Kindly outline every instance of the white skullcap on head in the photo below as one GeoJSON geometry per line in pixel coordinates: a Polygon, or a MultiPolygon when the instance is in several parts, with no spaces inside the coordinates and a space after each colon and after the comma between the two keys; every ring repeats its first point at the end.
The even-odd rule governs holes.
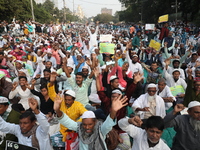
{"type": "Polygon", "coordinates": [[[0,104],[7,103],[9,103],[9,100],[5,97],[0,97],[0,104]]]}
{"type": "Polygon", "coordinates": [[[67,95],[69,95],[75,98],[76,96],[75,97],[75,92],[71,90],[68,90],[64,93],[67,95]]]}
{"type": "Polygon", "coordinates": [[[191,101],[188,105],[188,109],[196,106],[200,106],[200,102],[196,101],[191,101]]]}
{"type": "Polygon", "coordinates": [[[137,57],[139,56],[135,54],[131,57],[137,57]]]}
{"type": "Polygon", "coordinates": [[[101,69],[106,69],[106,65],[102,65],[104,66],[101,66],[101,69]]]}
{"type": "Polygon", "coordinates": [[[8,57],[9,58],[10,58],[14,56],[10,54],[6,56],[8,57]]]}
{"type": "Polygon", "coordinates": [[[98,94],[92,93],[94,94],[90,94],[89,99],[91,102],[99,104],[101,103],[101,99],[100,101],[98,94]]]}
{"type": "Polygon", "coordinates": [[[178,71],[180,74],[180,70],[179,69],[175,69],[171,72],[174,73],[176,71],[178,71]]]}
{"type": "Polygon", "coordinates": [[[116,50],[116,54],[118,52],[120,52],[120,50],[116,50]]]}
{"type": "Polygon", "coordinates": [[[152,83],[148,85],[147,88],[154,88],[155,87],[156,89],[156,85],[152,83]]]}
{"type": "Polygon", "coordinates": [[[93,111],[85,111],[81,117],[82,119],[91,118],[96,118],[96,117],[93,111]]]}
{"type": "Polygon", "coordinates": [[[17,62],[21,64],[23,64],[23,62],[19,60],[14,61],[17,62]]]}
{"type": "Polygon", "coordinates": [[[117,79],[119,78],[115,75],[114,75],[110,77],[110,81],[116,79],[117,79]]]}
{"type": "Polygon", "coordinates": [[[89,67],[88,66],[84,66],[83,65],[82,70],[85,69],[89,69],[89,67]]]}
{"type": "Polygon", "coordinates": [[[122,96],[122,92],[118,89],[116,89],[111,92],[114,93],[121,94],[122,96]]]}

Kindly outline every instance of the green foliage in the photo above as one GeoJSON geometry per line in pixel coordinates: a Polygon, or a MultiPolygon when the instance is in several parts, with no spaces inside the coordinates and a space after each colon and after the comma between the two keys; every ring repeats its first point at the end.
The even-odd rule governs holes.
{"type": "Polygon", "coordinates": [[[94,22],[99,21],[101,23],[117,22],[118,22],[118,15],[117,14],[114,16],[113,16],[109,14],[98,14],[98,15],[94,17],[94,22]]]}
{"type": "MultiPolygon", "coordinates": [[[[42,4],[36,4],[34,0],[33,0],[34,14],[36,23],[37,22],[44,23],[57,22],[59,19],[59,22],[78,21],[80,19],[76,16],[73,16],[71,12],[68,8],[65,8],[66,17],[66,21],[64,18],[64,7],[61,11],[57,8],[55,8],[53,2],[49,1],[51,0],[47,0],[42,4]]],[[[5,20],[9,22],[11,22],[14,16],[15,16],[17,20],[26,21],[32,18],[31,9],[31,5],[30,0],[0,0],[0,20],[5,20]]]]}
{"type": "MultiPolygon", "coordinates": [[[[132,22],[136,22],[141,21],[141,11],[142,13],[142,21],[145,23],[153,23],[157,22],[159,16],[166,14],[175,14],[176,12],[176,8],[175,4],[176,0],[118,0],[122,3],[124,3],[127,8],[125,11],[120,11],[119,13],[119,17],[120,21],[132,22]]],[[[178,12],[182,14],[182,18],[178,18],[186,21],[200,22],[199,21],[198,17],[199,15],[200,5],[199,0],[177,0],[177,8],[178,12]]]]}

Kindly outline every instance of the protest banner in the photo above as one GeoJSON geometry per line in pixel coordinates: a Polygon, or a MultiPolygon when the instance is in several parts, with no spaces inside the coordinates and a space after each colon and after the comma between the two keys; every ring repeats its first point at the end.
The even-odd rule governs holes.
{"type": "Polygon", "coordinates": [[[100,53],[113,54],[115,53],[114,48],[115,48],[115,44],[109,43],[100,43],[100,53]]]}
{"type": "Polygon", "coordinates": [[[154,30],[155,26],[155,24],[145,24],[145,30],[154,30]]]}
{"type": "Polygon", "coordinates": [[[19,143],[7,140],[6,141],[6,150],[39,150],[36,148],[31,147],[21,144],[19,144],[19,143]]]}
{"type": "Polygon", "coordinates": [[[161,43],[158,42],[154,40],[151,40],[149,44],[149,47],[151,47],[155,49],[157,51],[159,51],[161,46],[161,43]]]}
{"type": "Polygon", "coordinates": [[[178,85],[176,86],[170,87],[170,89],[172,93],[173,96],[176,96],[180,94],[184,94],[185,92],[182,86],[183,85],[178,85]]]}
{"type": "Polygon", "coordinates": [[[100,35],[100,42],[107,42],[111,43],[112,41],[112,35],[111,34],[108,34],[104,35],[100,35]]]}
{"type": "Polygon", "coordinates": [[[168,20],[169,15],[168,14],[166,15],[160,16],[158,20],[158,23],[167,22],[168,20]]]}

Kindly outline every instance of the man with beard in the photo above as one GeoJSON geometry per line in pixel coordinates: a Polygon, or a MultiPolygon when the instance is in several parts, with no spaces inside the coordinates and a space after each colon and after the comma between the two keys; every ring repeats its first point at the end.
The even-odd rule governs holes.
{"type": "Polygon", "coordinates": [[[200,71],[198,70],[199,68],[197,67],[195,71],[195,73],[196,77],[194,79],[192,76],[192,69],[188,69],[187,71],[188,75],[187,86],[184,99],[184,103],[183,104],[187,107],[190,102],[194,100],[197,101],[199,101],[200,103],[200,80],[199,73],[200,71]]]}
{"type": "Polygon", "coordinates": [[[89,104],[88,93],[88,89],[93,79],[94,78],[92,78],[94,74],[92,70],[89,76],[88,76],[86,80],[84,80],[84,74],[81,72],[77,72],[75,76],[75,81],[74,79],[69,72],[67,65],[67,58],[66,56],[63,60],[63,66],[64,64],[63,68],[66,74],[68,82],[69,82],[72,87],[72,90],[74,90],[76,94],[76,101],[78,101],[84,105],[87,109],[90,109],[91,105],[89,104]]]}
{"type": "Polygon", "coordinates": [[[48,121],[43,113],[40,112],[40,110],[38,110],[38,101],[33,98],[29,98],[29,105],[32,111],[25,111],[19,118],[19,125],[13,124],[6,122],[0,116],[0,131],[7,133],[14,134],[18,139],[19,144],[21,144],[32,147],[37,148],[41,150],[50,150],[51,148],[48,131],[49,133],[49,125],[48,121]],[[39,127],[36,123],[36,120],[39,124],[39,127]]]}
{"type": "Polygon", "coordinates": [[[108,132],[112,130],[112,128],[116,123],[116,115],[118,111],[122,108],[128,104],[126,102],[128,98],[120,96],[112,101],[112,105],[110,111],[110,113],[106,119],[105,122],[102,123],[97,120],[94,113],[92,111],[88,111],[84,112],[81,118],[82,118],[82,123],[78,123],[72,120],[65,114],[60,110],[62,100],[59,96],[55,99],[54,104],[54,110],[55,110],[59,120],[59,122],[69,129],[77,132],[78,133],[79,143],[79,149],[82,150],[107,150],[107,147],[105,141],[106,136],[108,132]]]}
{"type": "Polygon", "coordinates": [[[147,93],[142,95],[137,99],[134,102],[132,106],[134,111],[139,114],[141,119],[147,119],[152,116],[159,116],[164,117],[166,115],[165,110],[165,106],[164,102],[162,98],[156,94],[157,90],[156,89],[156,85],[154,84],[149,84],[147,88],[147,93]]]}
{"type": "Polygon", "coordinates": [[[188,106],[188,115],[178,115],[181,113],[178,113],[184,109],[184,106],[181,104],[177,104],[174,108],[174,110],[167,115],[164,119],[165,125],[167,127],[174,127],[174,130],[178,133],[176,133],[174,141],[172,148],[172,150],[199,150],[200,148],[200,106],[200,102],[196,101],[191,101],[188,106]]]}
{"type": "Polygon", "coordinates": [[[167,66],[169,64],[166,64],[167,68],[167,71],[169,74],[173,74],[172,73],[174,69],[178,69],[180,73],[180,78],[184,79],[185,81],[185,75],[184,70],[180,68],[180,61],[177,59],[175,59],[175,61],[174,59],[172,63],[173,67],[167,66]]]}
{"type": "Polygon", "coordinates": [[[127,50],[126,55],[127,60],[129,64],[129,68],[133,73],[140,72],[138,73],[143,74],[143,70],[142,66],[138,61],[138,55],[135,54],[131,56],[131,55],[128,54],[131,52],[127,52],[130,50],[127,50]]]}
{"type": "Polygon", "coordinates": [[[57,66],[56,62],[56,60],[53,56],[52,58],[52,52],[48,50],[47,54],[44,58],[47,63],[47,61],[52,62],[52,65],[55,70],[57,66]]]}
{"type": "Polygon", "coordinates": [[[92,28],[90,31],[89,26],[89,25],[87,22],[86,27],[89,34],[90,39],[89,42],[89,49],[93,47],[94,45],[98,45],[97,38],[98,31],[99,29],[99,25],[98,27],[99,22],[97,20],[96,25],[96,29],[92,28]]]}

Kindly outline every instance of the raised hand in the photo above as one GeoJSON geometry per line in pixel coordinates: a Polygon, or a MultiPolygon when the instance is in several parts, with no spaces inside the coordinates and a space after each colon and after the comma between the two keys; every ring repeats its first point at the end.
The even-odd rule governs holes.
{"type": "Polygon", "coordinates": [[[116,112],[125,106],[128,105],[127,99],[128,101],[128,99],[125,95],[122,99],[122,95],[120,95],[120,96],[112,101],[112,103],[111,110],[115,112],[116,112]]]}
{"type": "Polygon", "coordinates": [[[18,85],[18,82],[14,82],[13,85],[12,91],[15,90],[18,85]]]}
{"type": "Polygon", "coordinates": [[[128,121],[129,123],[139,127],[141,127],[141,126],[143,122],[139,117],[140,116],[135,116],[135,117],[128,119],[128,121]]]}
{"type": "Polygon", "coordinates": [[[60,111],[61,104],[63,99],[61,98],[60,94],[57,94],[54,100],[54,110],[56,111],[60,111]]]}
{"type": "Polygon", "coordinates": [[[37,79],[41,77],[41,76],[42,75],[38,74],[34,77],[37,79]]]}
{"type": "Polygon", "coordinates": [[[143,76],[139,73],[138,73],[134,75],[134,83],[136,84],[142,80],[143,78],[143,76]]]}
{"type": "Polygon", "coordinates": [[[61,59],[63,60],[62,61],[65,66],[67,63],[67,58],[69,57],[65,57],[61,59]]]}
{"type": "Polygon", "coordinates": [[[31,98],[28,99],[29,105],[32,110],[33,112],[34,110],[34,113],[38,114],[39,110],[38,112],[38,104],[37,100],[31,97],[31,98]]]}
{"type": "Polygon", "coordinates": [[[50,76],[50,82],[52,82],[52,83],[56,81],[57,73],[56,72],[52,72],[50,76]]]}
{"type": "Polygon", "coordinates": [[[94,68],[93,72],[94,72],[95,77],[98,77],[100,73],[99,68],[94,68]]]}
{"type": "Polygon", "coordinates": [[[35,85],[36,81],[35,79],[32,79],[31,82],[32,85],[35,85]]]}
{"type": "Polygon", "coordinates": [[[177,113],[181,111],[185,108],[183,104],[176,104],[174,108],[173,114],[175,115],[177,113]]]}

